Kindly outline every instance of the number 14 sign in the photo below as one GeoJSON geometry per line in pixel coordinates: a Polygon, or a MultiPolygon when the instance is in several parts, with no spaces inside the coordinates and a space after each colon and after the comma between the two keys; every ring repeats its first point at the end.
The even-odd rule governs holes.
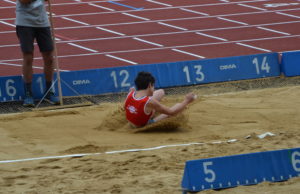
{"type": "Polygon", "coordinates": [[[289,149],[272,151],[254,153],[237,155],[213,158],[187,161],[182,181],[183,194],[189,191],[198,191],[212,189],[217,189],[228,188],[243,185],[250,185],[257,184],[264,181],[271,181],[273,182],[286,180],[292,177],[300,176],[300,148],[289,149]]]}

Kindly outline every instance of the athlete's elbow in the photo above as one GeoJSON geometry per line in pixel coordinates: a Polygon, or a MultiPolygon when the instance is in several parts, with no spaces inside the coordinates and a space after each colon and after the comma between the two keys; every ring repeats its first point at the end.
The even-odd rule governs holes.
{"type": "Polygon", "coordinates": [[[168,114],[170,116],[176,116],[174,115],[178,114],[179,111],[175,110],[171,110],[168,114]]]}

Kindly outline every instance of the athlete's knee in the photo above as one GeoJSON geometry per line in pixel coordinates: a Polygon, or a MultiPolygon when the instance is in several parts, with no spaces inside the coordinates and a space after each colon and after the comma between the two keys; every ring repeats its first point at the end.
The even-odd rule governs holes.
{"type": "Polygon", "coordinates": [[[153,97],[157,100],[159,101],[164,97],[165,93],[163,89],[158,89],[160,90],[156,90],[154,93],[153,97]]]}
{"type": "Polygon", "coordinates": [[[23,65],[27,66],[31,66],[33,61],[33,53],[27,52],[29,53],[23,53],[23,62],[24,60],[23,65]]]}
{"type": "Polygon", "coordinates": [[[50,66],[53,64],[53,60],[54,61],[52,52],[43,52],[42,55],[46,66],[50,66]]]}
{"type": "Polygon", "coordinates": [[[163,97],[165,95],[165,91],[163,89],[160,89],[156,90],[156,91],[158,95],[163,97]]]}

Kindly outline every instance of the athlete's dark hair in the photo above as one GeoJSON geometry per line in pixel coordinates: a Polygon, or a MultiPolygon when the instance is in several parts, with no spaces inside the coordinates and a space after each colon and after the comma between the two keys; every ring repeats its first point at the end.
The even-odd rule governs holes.
{"type": "Polygon", "coordinates": [[[155,79],[152,75],[151,73],[142,71],[143,72],[139,72],[135,80],[136,89],[139,90],[147,89],[148,85],[150,84],[154,85],[155,81],[155,79]]]}

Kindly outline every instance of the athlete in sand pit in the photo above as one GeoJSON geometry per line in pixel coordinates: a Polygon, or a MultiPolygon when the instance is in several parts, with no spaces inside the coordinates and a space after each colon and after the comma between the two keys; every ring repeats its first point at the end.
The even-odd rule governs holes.
{"type": "Polygon", "coordinates": [[[172,107],[168,107],[160,103],[161,99],[163,98],[165,94],[163,89],[156,90],[154,89],[155,79],[149,72],[140,72],[137,76],[135,80],[136,89],[132,88],[126,98],[125,103],[126,118],[133,126],[138,127],[142,127],[148,124],[154,123],[164,119],[170,116],[176,115],[178,113],[184,110],[189,103],[193,102],[196,97],[196,95],[192,93],[187,94],[182,102],[176,104],[172,107]],[[159,116],[155,117],[154,116],[155,111],[161,113],[159,116]]]}

